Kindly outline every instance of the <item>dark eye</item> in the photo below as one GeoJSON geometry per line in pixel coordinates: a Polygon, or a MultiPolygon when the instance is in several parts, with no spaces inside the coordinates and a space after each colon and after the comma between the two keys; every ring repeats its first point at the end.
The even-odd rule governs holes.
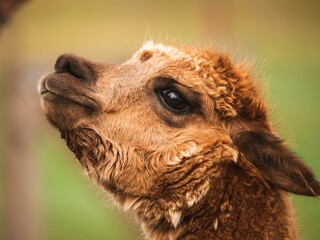
{"type": "Polygon", "coordinates": [[[189,104],[185,99],[185,98],[178,93],[179,92],[173,89],[166,89],[158,92],[159,96],[162,101],[169,109],[174,111],[176,113],[180,113],[184,112],[189,109],[190,105],[189,104]]]}

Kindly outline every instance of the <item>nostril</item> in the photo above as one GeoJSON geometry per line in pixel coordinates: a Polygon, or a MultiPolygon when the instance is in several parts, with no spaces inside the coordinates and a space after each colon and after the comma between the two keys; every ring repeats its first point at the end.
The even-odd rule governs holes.
{"type": "Polygon", "coordinates": [[[65,73],[69,73],[74,76],[79,78],[83,78],[82,76],[77,73],[80,71],[76,71],[75,65],[73,64],[69,61],[65,62],[63,64],[58,71],[58,72],[65,73]]]}
{"type": "Polygon", "coordinates": [[[70,54],[64,54],[60,56],[59,56],[55,64],[55,72],[58,73],[67,73],[77,78],[87,81],[94,81],[95,77],[95,75],[92,67],[90,63],[86,60],[77,56],[70,54]]]}

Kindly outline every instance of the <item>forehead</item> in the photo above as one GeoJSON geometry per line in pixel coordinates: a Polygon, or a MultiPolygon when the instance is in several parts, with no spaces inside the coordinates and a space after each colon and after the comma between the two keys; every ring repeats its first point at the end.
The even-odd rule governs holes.
{"type": "MultiPolygon", "coordinates": [[[[203,68],[204,63],[209,61],[203,57],[202,51],[185,47],[176,47],[152,42],[154,41],[148,41],[138,50],[128,62],[139,63],[137,64],[147,62],[147,69],[152,71],[147,73],[165,75],[162,77],[170,77],[182,84],[200,93],[207,93],[207,89],[206,79],[208,75],[208,69],[203,68]]],[[[214,85],[211,81],[210,86],[214,85]]]]}

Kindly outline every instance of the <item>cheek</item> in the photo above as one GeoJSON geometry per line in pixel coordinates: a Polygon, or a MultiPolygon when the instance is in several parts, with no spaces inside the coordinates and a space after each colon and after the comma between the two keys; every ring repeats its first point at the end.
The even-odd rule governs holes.
{"type": "Polygon", "coordinates": [[[124,111],[120,113],[114,114],[107,114],[103,116],[101,121],[103,125],[103,133],[107,139],[109,139],[119,144],[128,146],[137,147],[145,149],[150,148],[150,146],[156,146],[162,143],[167,137],[167,132],[168,130],[166,126],[163,126],[152,112],[140,109],[137,107],[135,111],[124,111]]]}
{"type": "Polygon", "coordinates": [[[191,146],[198,144],[202,145],[211,142],[212,139],[208,140],[206,137],[214,135],[210,131],[210,124],[201,116],[194,114],[183,117],[176,117],[178,122],[183,122],[183,126],[176,127],[168,125],[159,115],[163,114],[163,110],[156,109],[161,105],[155,100],[158,100],[149,96],[148,98],[144,97],[144,99],[149,99],[149,101],[141,101],[137,100],[131,103],[131,106],[122,108],[121,111],[109,112],[102,115],[99,122],[102,124],[99,132],[104,138],[120,145],[154,151],[159,148],[176,149],[179,144],[181,146],[186,145],[184,151],[191,146]],[[177,146],[177,140],[179,143],[177,146]]]}

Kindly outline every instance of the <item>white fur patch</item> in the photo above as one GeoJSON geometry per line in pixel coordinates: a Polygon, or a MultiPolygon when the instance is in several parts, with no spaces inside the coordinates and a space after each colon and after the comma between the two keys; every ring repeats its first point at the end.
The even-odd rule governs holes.
{"type": "Polygon", "coordinates": [[[136,199],[128,199],[130,200],[126,200],[123,205],[124,212],[125,211],[126,211],[130,209],[136,210],[135,209],[140,206],[140,203],[136,201],[138,200],[136,199]]]}
{"type": "Polygon", "coordinates": [[[168,166],[169,165],[175,165],[180,163],[181,161],[181,159],[179,157],[175,156],[171,158],[167,161],[168,166]]]}
{"type": "Polygon", "coordinates": [[[189,207],[191,207],[196,203],[200,201],[206,194],[208,191],[210,187],[210,185],[209,181],[207,181],[197,189],[192,191],[193,192],[187,192],[186,195],[186,202],[189,207]]]}
{"type": "Polygon", "coordinates": [[[214,229],[217,230],[218,228],[218,221],[217,217],[214,221],[214,229]]]}
{"type": "Polygon", "coordinates": [[[179,155],[177,156],[175,156],[169,159],[167,162],[168,165],[175,165],[180,163],[183,158],[189,158],[197,154],[200,150],[198,146],[194,143],[188,147],[188,149],[183,150],[177,154],[179,155]]]}
{"type": "Polygon", "coordinates": [[[159,44],[155,44],[151,39],[150,41],[148,41],[135,53],[134,57],[139,57],[139,56],[142,52],[147,50],[152,51],[158,51],[163,53],[172,58],[176,58],[175,59],[179,58],[183,58],[187,59],[191,57],[187,54],[181,51],[176,48],[171,46],[167,46],[160,43],[159,44]]]}
{"type": "Polygon", "coordinates": [[[199,149],[197,145],[195,144],[191,144],[191,146],[186,150],[181,152],[183,158],[184,157],[188,158],[198,153],[199,151],[199,149]]]}
{"type": "Polygon", "coordinates": [[[198,200],[196,196],[189,192],[186,194],[186,201],[188,206],[190,207],[194,205],[194,202],[195,204],[198,200]]]}
{"type": "Polygon", "coordinates": [[[233,158],[232,158],[235,163],[239,162],[238,161],[239,155],[238,151],[234,150],[232,151],[233,155],[233,158]]]}
{"type": "Polygon", "coordinates": [[[172,223],[175,228],[177,227],[180,221],[181,216],[181,212],[179,211],[173,210],[169,210],[169,216],[172,223]]]}

